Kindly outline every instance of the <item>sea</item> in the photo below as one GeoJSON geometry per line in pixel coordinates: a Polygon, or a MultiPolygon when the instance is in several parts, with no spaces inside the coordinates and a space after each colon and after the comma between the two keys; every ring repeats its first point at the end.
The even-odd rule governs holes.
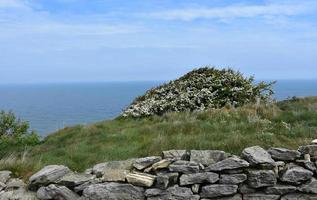
{"type": "MultiPolygon", "coordinates": [[[[71,126],[79,124],[88,124],[104,120],[112,119],[118,116],[136,97],[141,95],[146,91],[162,83],[162,81],[151,81],[146,82],[113,82],[91,83],[78,83],[24,84],[6,84],[0,85],[0,110],[12,111],[22,120],[29,121],[31,129],[37,131],[43,137],[67,126],[71,126]]],[[[299,97],[312,96],[317,96],[317,80],[278,80],[274,87],[275,93],[274,99],[283,100],[295,96],[299,97]]]]}

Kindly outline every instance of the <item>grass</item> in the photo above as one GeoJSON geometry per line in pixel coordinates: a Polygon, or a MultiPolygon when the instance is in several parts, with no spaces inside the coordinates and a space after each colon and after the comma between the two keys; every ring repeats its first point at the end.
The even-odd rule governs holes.
{"type": "MultiPolygon", "coordinates": [[[[105,121],[86,126],[80,125],[63,129],[49,136],[39,145],[31,148],[26,162],[30,165],[27,170],[17,168],[13,170],[20,176],[26,177],[42,166],[49,164],[61,164],[66,165],[75,171],[82,171],[98,163],[113,160],[118,160],[151,155],[160,155],[161,151],[169,149],[214,149],[223,150],[231,153],[240,154],[241,150],[248,146],[259,145],[266,148],[272,146],[284,147],[296,149],[301,145],[310,143],[312,139],[317,138],[317,96],[303,99],[294,99],[267,105],[250,105],[239,108],[226,108],[190,113],[170,113],[163,116],[155,116],[139,119],[118,119],[105,121]]],[[[4,169],[3,164],[0,160],[0,169],[4,169]]]]}

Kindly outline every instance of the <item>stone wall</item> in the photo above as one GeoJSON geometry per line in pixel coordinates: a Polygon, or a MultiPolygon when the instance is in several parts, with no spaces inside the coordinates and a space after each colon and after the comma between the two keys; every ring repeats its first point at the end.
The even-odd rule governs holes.
{"type": "Polygon", "coordinates": [[[240,157],[216,150],[172,150],[162,152],[162,156],[156,156],[120,161],[115,161],[98,164],[84,173],[75,173],[65,166],[57,165],[47,166],[35,174],[31,176],[27,185],[28,191],[24,187],[23,182],[10,178],[10,172],[6,171],[0,172],[0,199],[46,199],[71,200],[75,199],[86,200],[146,200],[197,200],[201,199],[234,200],[293,200],[298,199],[317,200],[317,185],[316,174],[317,144],[302,146],[297,150],[292,150],[281,148],[272,148],[265,150],[259,146],[255,146],[244,149],[240,157]]]}

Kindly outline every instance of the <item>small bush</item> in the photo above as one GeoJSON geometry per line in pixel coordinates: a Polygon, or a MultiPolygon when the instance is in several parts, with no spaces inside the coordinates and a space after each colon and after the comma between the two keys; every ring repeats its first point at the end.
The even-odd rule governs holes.
{"type": "Polygon", "coordinates": [[[10,112],[1,111],[0,114],[0,157],[2,157],[14,151],[14,152],[18,152],[22,151],[28,146],[32,146],[36,145],[40,143],[40,138],[36,132],[32,131],[29,130],[29,124],[27,121],[23,121],[19,119],[15,116],[13,112],[9,111],[10,112]]]}
{"type": "Polygon", "coordinates": [[[261,82],[257,84],[254,84],[254,77],[244,77],[242,74],[231,69],[227,69],[219,70],[215,68],[203,67],[205,68],[196,69],[190,72],[178,79],[150,90],[143,95],[135,99],[131,105],[123,112],[122,116],[126,117],[130,116],[135,117],[140,117],[154,115],[161,115],[168,112],[199,111],[214,108],[221,108],[227,106],[231,106],[236,107],[255,102],[259,100],[268,101],[271,97],[273,93],[272,87],[273,83],[269,83],[261,82]]]}

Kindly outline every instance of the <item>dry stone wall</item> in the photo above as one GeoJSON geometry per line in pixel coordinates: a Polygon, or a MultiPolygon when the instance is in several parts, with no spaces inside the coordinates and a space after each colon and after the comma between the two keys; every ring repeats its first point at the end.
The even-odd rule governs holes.
{"type": "Polygon", "coordinates": [[[302,146],[297,150],[291,150],[283,148],[271,148],[266,150],[258,146],[249,147],[243,150],[240,156],[231,155],[225,152],[216,150],[176,150],[164,151],[161,156],[155,156],[119,161],[115,161],[98,164],[84,173],[73,172],[65,166],[57,165],[46,166],[31,177],[26,185],[21,180],[11,178],[11,174],[8,170],[0,172],[0,200],[13,199],[38,199],[47,200],[51,199],[62,200],[150,200],[206,200],[210,199],[223,200],[299,200],[317,200],[317,171],[316,167],[317,151],[317,144],[302,146]]]}

